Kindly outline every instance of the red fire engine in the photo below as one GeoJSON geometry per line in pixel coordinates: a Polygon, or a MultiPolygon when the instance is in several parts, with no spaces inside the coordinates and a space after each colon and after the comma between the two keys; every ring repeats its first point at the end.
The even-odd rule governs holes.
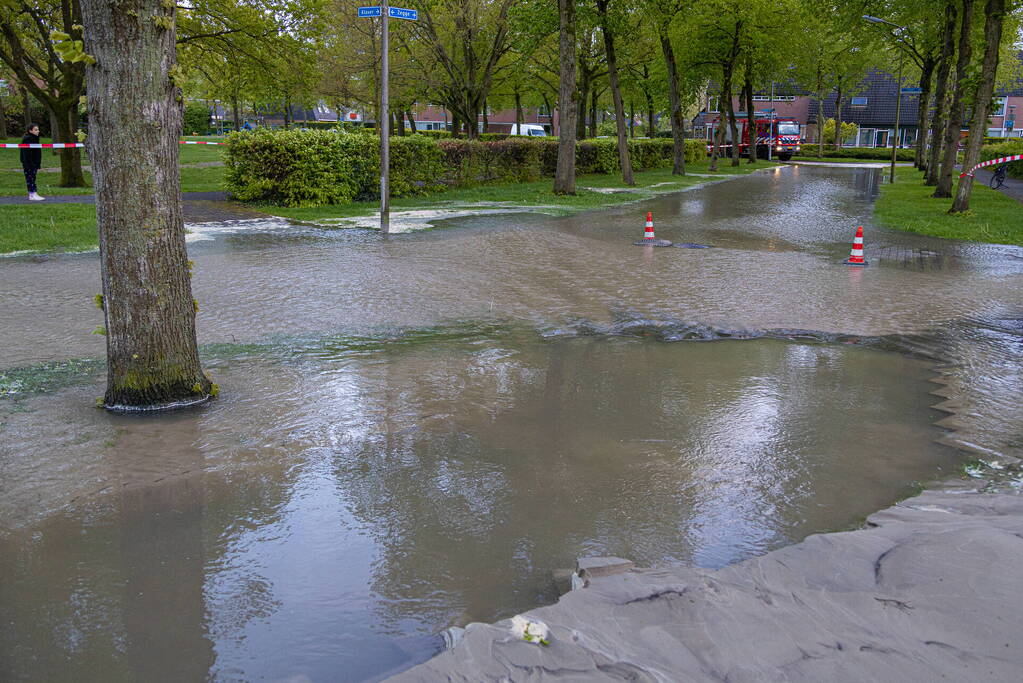
{"type": "MultiPolygon", "coordinates": [[[[800,151],[801,140],[799,123],[795,118],[781,117],[769,118],[768,114],[756,113],[755,117],[757,154],[758,158],[767,158],[769,146],[773,156],[785,161],[800,151]]],[[[744,112],[738,112],[736,116],[736,124],[739,134],[741,155],[747,156],[750,142],[750,131],[749,120],[744,112]]],[[[727,156],[731,154],[731,139],[730,128],[725,119],[724,126],[724,143],[720,154],[727,156]]],[[[707,123],[708,153],[711,148],[712,141],[718,125],[722,125],[722,118],[707,123]]]]}

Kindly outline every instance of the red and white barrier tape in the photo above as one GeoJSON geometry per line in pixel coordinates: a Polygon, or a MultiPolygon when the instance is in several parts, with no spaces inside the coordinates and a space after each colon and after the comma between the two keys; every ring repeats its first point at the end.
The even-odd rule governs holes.
{"type": "Polygon", "coordinates": [[[980,163],[975,166],[968,172],[961,173],[959,177],[962,178],[968,176],[973,177],[976,170],[985,167],[1013,161],[1023,161],[1023,154],[1018,154],[994,159],[980,163]]]}
{"type": "Polygon", "coordinates": [[[0,147],[5,148],[34,148],[32,149],[47,148],[59,149],[66,148],[81,148],[85,146],[84,143],[37,143],[33,144],[23,143],[1,143],[0,147]]]}
{"type": "MultiPolygon", "coordinates": [[[[37,149],[54,149],[77,148],[85,148],[85,143],[0,143],[0,148],[17,148],[22,149],[26,148],[37,149]]],[[[179,141],[179,144],[212,145],[227,145],[228,143],[223,142],[203,141],[179,141]]]]}

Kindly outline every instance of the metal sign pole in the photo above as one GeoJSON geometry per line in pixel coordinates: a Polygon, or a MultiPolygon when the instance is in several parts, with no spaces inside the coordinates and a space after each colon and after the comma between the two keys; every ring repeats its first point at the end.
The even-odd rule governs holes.
{"type": "Polygon", "coordinates": [[[389,89],[389,11],[388,0],[381,0],[382,44],[381,113],[378,128],[380,136],[380,160],[381,178],[380,182],[381,194],[380,229],[383,235],[389,235],[389,89]]]}

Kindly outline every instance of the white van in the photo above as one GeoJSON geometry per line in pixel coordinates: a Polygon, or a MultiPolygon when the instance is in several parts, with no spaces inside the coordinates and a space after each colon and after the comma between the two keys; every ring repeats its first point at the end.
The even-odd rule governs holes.
{"type": "Polygon", "coordinates": [[[548,136],[542,125],[534,124],[512,124],[509,134],[512,135],[535,136],[548,136]]]}

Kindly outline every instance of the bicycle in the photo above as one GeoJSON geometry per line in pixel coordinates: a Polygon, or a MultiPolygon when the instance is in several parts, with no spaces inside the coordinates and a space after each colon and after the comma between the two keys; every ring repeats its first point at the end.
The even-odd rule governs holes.
{"type": "Polygon", "coordinates": [[[996,190],[1001,188],[1005,182],[1007,171],[1007,164],[1002,164],[994,170],[991,180],[989,181],[989,185],[991,188],[996,190]]]}

